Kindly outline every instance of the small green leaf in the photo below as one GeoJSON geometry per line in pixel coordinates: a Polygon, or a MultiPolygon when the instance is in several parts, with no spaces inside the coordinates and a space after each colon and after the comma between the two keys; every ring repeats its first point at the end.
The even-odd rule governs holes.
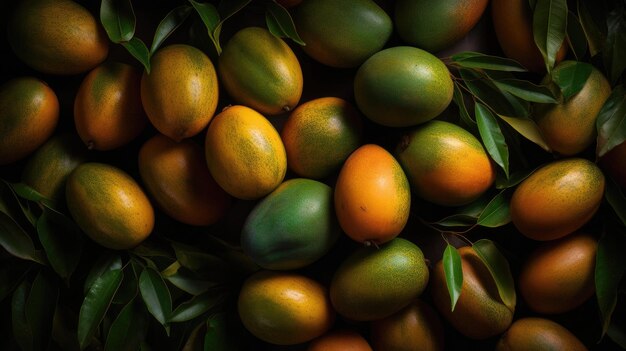
{"type": "Polygon", "coordinates": [[[490,156],[504,171],[507,178],[509,173],[509,156],[508,147],[496,119],[488,108],[478,102],[475,106],[475,114],[481,138],[490,156]]]}
{"type": "Polygon", "coordinates": [[[200,277],[196,277],[192,272],[186,269],[182,268],[175,273],[170,275],[164,275],[164,278],[173,285],[182,290],[192,295],[199,295],[205,292],[210,288],[220,285],[220,283],[213,282],[201,279],[200,277]]]}
{"type": "Polygon", "coordinates": [[[186,5],[182,5],[175,8],[168,13],[159,24],[155,32],[150,51],[152,53],[156,52],[163,42],[179,27],[180,27],[189,16],[193,7],[186,5]]]}
{"type": "Polygon", "coordinates": [[[603,18],[597,21],[593,18],[596,17],[593,12],[596,7],[592,6],[588,9],[586,1],[577,1],[577,11],[580,22],[588,43],[591,57],[593,57],[602,50],[606,39],[606,23],[603,18]]]}
{"type": "Polygon", "coordinates": [[[503,190],[492,199],[482,212],[477,220],[477,224],[486,227],[494,228],[495,227],[499,227],[507,224],[511,221],[509,207],[509,201],[503,190]]]}
{"type": "Polygon", "coordinates": [[[626,226],[626,197],[622,193],[618,185],[610,178],[606,178],[606,184],[605,197],[607,201],[623,224],[626,226]]]}
{"type": "Polygon", "coordinates": [[[462,269],[461,258],[457,250],[454,246],[447,244],[443,254],[443,265],[446,282],[451,301],[451,311],[453,311],[460,296],[463,283],[463,273],[462,269]]]}
{"type": "Polygon", "coordinates": [[[567,4],[567,0],[537,0],[533,13],[533,34],[535,43],[543,56],[547,72],[551,72],[556,60],[557,53],[563,44],[566,35],[567,25],[567,17],[568,11],[567,4]]]}
{"type": "Polygon", "coordinates": [[[26,304],[26,317],[31,329],[33,340],[33,350],[47,350],[50,343],[51,337],[53,319],[59,294],[59,289],[55,280],[43,272],[40,271],[34,280],[26,304]]]}
{"type": "Polygon", "coordinates": [[[270,32],[274,35],[280,38],[283,37],[287,37],[302,46],[306,45],[298,34],[292,18],[288,11],[282,6],[275,1],[271,1],[267,3],[266,16],[266,23],[270,32]]]}
{"type": "Polygon", "coordinates": [[[92,341],[94,335],[97,329],[104,317],[120,285],[123,278],[122,270],[116,269],[107,272],[98,277],[92,285],[90,289],[87,293],[80,309],[78,323],[78,331],[77,331],[79,343],[81,350],[85,349],[92,341]]]}
{"type": "Polygon", "coordinates": [[[45,259],[40,251],[35,250],[34,244],[30,236],[12,219],[5,212],[0,212],[0,245],[10,254],[21,259],[30,260],[41,264],[45,264],[45,259]]]}
{"type": "Polygon", "coordinates": [[[552,79],[559,87],[566,102],[571,97],[578,93],[583,87],[592,71],[592,65],[585,62],[575,62],[574,64],[562,68],[552,74],[552,79]]]}
{"type": "Polygon", "coordinates": [[[588,49],[588,45],[586,36],[581,23],[578,17],[572,11],[568,11],[567,32],[567,41],[569,46],[575,57],[579,61],[583,61],[586,53],[588,49]]]}
{"type": "Polygon", "coordinates": [[[139,287],[142,297],[149,312],[165,327],[172,311],[172,302],[169,290],[161,275],[156,271],[147,267],[141,274],[139,280],[139,287]]]}
{"type": "Polygon", "coordinates": [[[528,118],[524,118],[510,117],[504,115],[498,114],[499,117],[508,124],[520,134],[540,147],[546,151],[550,152],[550,148],[545,141],[537,125],[534,120],[528,118]]]}
{"type": "Polygon", "coordinates": [[[558,103],[552,92],[547,86],[537,85],[525,80],[511,79],[502,79],[500,80],[494,80],[495,85],[502,90],[510,93],[529,102],[544,103],[552,103],[550,104],[558,103]]]}
{"type": "Polygon", "coordinates": [[[57,274],[67,282],[79,263],[81,255],[83,242],[80,230],[76,225],[65,216],[46,207],[37,222],[37,230],[39,238],[50,264],[57,274]]]}
{"type": "Polygon", "coordinates": [[[218,290],[216,290],[206,292],[201,295],[195,296],[189,300],[182,303],[173,311],[169,319],[169,322],[183,322],[191,320],[200,316],[221,303],[224,299],[224,294],[218,290]]]}
{"type": "Polygon", "coordinates": [[[475,127],[476,123],[470,116],[467,109],[464,98],[463,93],[460,87],[458,82],[454,82],[453,100],[457,106],[459,110],[461,119],[462,122],[469,127],[475,127]]]}
{"type": "Polygon", "coordinates": [[[626,89],[621,85],[615,87],[599,112],[596,121],[596,126],[598,134],[597,141],[597,156],[601,157],[616,146],[626,141],[626,89]]]}
{"type": "Polygon", "coordinates": [[[626,269],[626,257],[623,253],[623,248],[626,247],[626,236],[621,229],[617,225],[612,225],[606,228],[599,241],[596,255],[595,276],[595,282],[596,296],[602,321],[602,337],[607,331],[611,321],[611,317],[616,306],[617,302],[619,284],[623,277],[626,269]]]}
{"type": "Polygon", "coordinates": [[[457,227],[472,226],[476,224],[478,218],[488,204],[491,200],[490,194],[483,194],[482,196],[468,204],[457,209],[454,214],[448,216],[432,224],[439,225],[445,227],[457,227]]]}
{"type": "Polygon", "coordinates": [[[33,334],[27,318],[26,308],[28,296],[30,291],[30,284],[25,280],[21,282],[21,283],[13,293],[11,304],[11,313],[13,333],[15,340],[21,349],[26,351],[33,350],[33,334]]]}
{"type": "Polygon", "coordinates": [[[218,26],[221,26],[220,18],[220,14],[215,6],[209,3],[203,3],[191,0],[189,0],[193,7],[196,11],[205,25],[207,29],[209,38],[210,38],[214,45],[218,54],[221,54],[220,35],[221,27],[218,31],[218,26]]]}
{"type": "Polygon", "coordinates": [[[122,262],[121,257],[117,254],[105,252],[91,265],[91,269],[86,277],[83,289],[84,295],[89,291],[96,280],[109,271],[120,270],[122,269],[122,262]]]}
{"type": "Polygon", "coordinates": [[[459,72],[463,81],[474,97],[474,101],[478,101],[491,108],[497,113],[511,116],[526,117],[530,115],[530,103],[517,98],[511,94],[498,88],[490,77],[476,71],[460,68],[459,72]]]}
{"type": "Polygon", "coordinates": [[[507,58],[488,55],[477,52],[461,52],[463,53],[456,54],[451,57],[453,61],[461,67],[500,71],[515,72],[525,72],[527,71],[521,64],[514,60],[507,58]]]}
{"type": "Polygon", "coordinates": [[[44,196],[31,187],[23,183],[12,183],[11,186],[17,195],[22,198],[30,201],[37,202],[47,201],[48,199],[44,196]]]}
{"type": "Polygon", "coordinates": [[[481,239],[473,243],[472,247],[477,254],[481,259],[490,272],[498,289],[499,294],[502,301],[512,312],[515,309],[516,303],[516,294],[514,284],[514,280],[508,262],[493,242],[487,239],[481,239]]]}
{"type": "Polygon", "coordinates": [[[127,42],[121,43],[127,51],[143,65],[145,69],[148,74],[150,73],[150,53],[147,47],[143,41],[137,37],[133,37],[127,42]]]}
{"type": "Polygon", "coordinates": [[[137,350],[141,342],[144,338],[147,330],[148,322],[147,315],[144,308],[137,299],[133,299],[121,310],[111,325],[107,336],[104,351],[131,350],[137,350]]]}
{"type": "Polygon", "coordinates": [[[128,42],[133,38],[135,31],[136,17],[130,0],[102,0],[100,10],[100,20],[110,40],[116,43],[128,42]]]}
{"type": "Polygon", "coordinates": [[[219,257],[200,250],[198,248],[180,243],[173,242],[172,245],[177,259],[182,266],[196,272],[207,272],[205,271],[218,272],[223,271],[228,269],[226,262],[219,257]]]}
{"type": "Polygon", "coordinates": [[[122,304],[126,305],[136,297],[138,293],[138,276],[133,264],[130,260],[126,264],[123,269],[123,273],[124,273],[122,282],[112,302],[114,304],[122,304]]]}
{"type": "Polygon", "coordinates": [[[535,169],[527,169],[525,170],[519,171],[512,173],[508,179],[501,177],[496,179],[496,189],[507,189],[516,186],[524,180],[531,174],[533,173],[535,169]]]}

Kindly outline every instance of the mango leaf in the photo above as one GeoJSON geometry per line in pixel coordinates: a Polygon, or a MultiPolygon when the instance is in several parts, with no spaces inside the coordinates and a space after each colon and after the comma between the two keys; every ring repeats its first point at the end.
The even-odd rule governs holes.
{"type": "Polygon", "coordinates": [[[606,178],[606,183],[605,198],[623,224],[626,226],[626,197],[622,193],[618,185],[610,178],[606,178]]]}
{"type": "Polygon", "coordinates": [[[121,257],[117,254],[106,252],[102,255],[92,264],[91,269],[85,279],[83,289],[84,295],[89,291],[96,280],[109,271],[120,270],[122,269],[122,262],[121,257]]]}
{"type": "Polygon", "coordinates": [[[194,295],[199,295],[207,291],[209,288],[219,286],[220,283],[208,281],[203,279],[184,267],[181,267],[174,272],[162,273],[163,278],[176,287],[187,293],[194,295]]]}
{"type": "Polygon", "coordinates": [[[33,334],[27,318],[27,301],[31,286],[26,280],[23,280],[13,293],[11,304],[11,313],[13,333],[15,340],[21,349],[26,351],[33,350],[33,334]]]}
{"type": "Polygon", "coordinates": [[[508,262],[496,246],[493,241],[486,239],[481,239],[473,243],[472,247],[477,254],[481,259],[490,272],[498,289],[499,294],[502,301],[512,312],[515,309],[516,303],[516,294],[514,284],[514,280],[508,262]]]}
{"type": "Polygon", "coordinates": [[[571,51],[574,55],[577,61],[583,61],[586,53],[588,49],[588,45],[584,30],[580,21],[578,17],[572,11],[568,11],[567,30],[567,42],[571,51]]]}
{"type": "Polygon", "coordinates": [[[611,323],[607,331],[607,334],[611,339],[613,341],[623,349],[626,349],[626,329],[623,324],[621,324],[611,323]]]}
{"type": "Polygon", "coordinates": [[[163,326],[166,326],[167,322],[172,311],[172,302],[170,294],[166,284],[160,274],[156,271],[150,268],[145,268],[141,274],[139,280],[139,287],[141,295],[148,310],[163,326]]]}
{"type": "Polygon", "coordinates": [[[212,315],[207,321],[207,328],[204,340],[204,350],[207,351],[215,350],[232,351],[239,350],[234,343],[235,338],[230,335],[227,326],[226,316],[223,313],[212,315]]]}
{"type": "Polygon", "coordinates": [[[23,183],[12,183],[11,186],[13,190],[20,197],[27,200],[35,202],[40,202],[48,200],[47,198],[37,191],[31,187],[23,183]]]}
{"type": "Polygon", "coordinates": [[[501,79],[499,80],[494,80],[493,83],[502,90],[510,93],[529,102],[544,103],[550,103],[554,104],[558,102],[552,92],[547,86],[537,85],[525,80],[513,79],[501,79]]]}
{"type": "Polygon", "coordinates": [[[623,253],[623,248],[626,247],[626,235],[619,225],[614,225],[610,223],[605,230],[599,240],[596,256],[595,275],[595,280],[596,296],[601,317],[602,323],[602,336],[607,332],[613,312],[617,304],[618,288],[626,270],[626,257],[623,253]]]}
{"type": "Polygon", "coordinates": [[[11,218],[5,212],[0,212],[0,245],[10,254],[21,259],[28,260],[45,265],[45,259],[40,251],[36,250],[33,242],[30,236],[11,218]]]}
{"type": "Polygon", "coordinates": [[[605,16],[598,16],[595,13],[598,7],[594,5],[589,8],[586,1],[577,1],[577,13],[588,44],[591,57],[593,57],[603,49],[606,38],[606,27],[605,16]],[[598,20],[595,19],[599,17],[598,20]]]}
{"type": "Polygon", "coordinates": [[[454,246],[447,244],[443,254],[443,266],[446,283],[451,301],[451,311],[454,311],[455,306],[461,293],[463,282],[463,276],[461,258],[457,250],[454,246]]]}
{"type": "Polygon", "coordinates": [[[224,301],[225,295],[220,290],[211,290],[197,296],[192,297],[191,299],[180,304],[172,313],[169,319],[169,322],[183,322],[191,320],[198,317],[224,301]]]}
{"type": "Polygon", "coordinates": [[[113,304],[122,305],[120,304],[126,305],[136,297],[138,293],[138,275],[132,260],[127,262],[123,269],[123,279],[117,292],[112,302],[113,304]]]}
{"type": "Polygon", "coordinates": [[[550,152],[550,148],[545,141],[536,123],[532,119],[526,118],[509,117],[509,116],[498,114],[499,118],[500,118],[507,123],[520,134],[540,147],[546,151],[550,152]]]}
{"type": "Polygon", "coordinates": [[[601,109],[596,120],[596,126],[598,134],[597,141],[597,156],[601,157],[616,146],[626,141],[626,89],[621,85],[615,87],[601,109]]]}
{"type": "Polygon", "coordinates": [[[617,82],[626,68],[626,60],[623,58],[626,57],[626,17],[624,14],[626,7],[622,2],[616,1],[615,6],[608,14],[606,20],[608,30],[605,45],[602,54],[604,65],[607,71],[607,77],[613,84],[617,82]]]}
{"type": "Polygon", "coordinates": [[[219,56],[222,51],[219,38],[221,30],[221,24],[219,12],[215,6],[209,3],[205,3],[189,0],[189,1],[198,14],[205,25],[207,29],[209,38],[210,38],[214,45],[219,56]],[[218,31],[218,25],[220,28],[218,31]]]}
{"type": "Polygon", "coordinates": [[[477,224],[486,227],[492,227],[490,228],[499,227],[507,224],[511,221],[509,207],[509,201],[503,190],[494,197],[484,209],[477,220],[477,224]]]}
{"type": "Polygon", "coordinates": [[[91,343],[95,333],[106,313],[120,285],[123,278],[123,274],[121,269],[114,269],[106,272],[97,278],[91,286],[85,297],[80,309],[78,323],[78,328],[77,332],[79,343],[81,350],[85,349],[91,343]]]}
{"type": "Polygon", "coordinates": [[[457,82],[454,82],[453,100],[459,109],[461,121],[470,128],[476,125],[476,123],[470,116],[467,109],[464,98],[463,93],[457,82]]]}
{"type": "Polygon", "coordinates": [[[26,276],[32,267],[32,263],[17,259],[12,259],[8,260],[3,260],[0,264],[2,267],[0,270],[0,302],[2,301],[13,292],[26,276]]]}
{"type": "Polygon", "coordinates": [[[488,108],[478,102],[475,106],[475,114],[481,138],[490,156],[504,171],[507,178],[509,174],[509,156],[508,147],[496,119],[488,108]]]}
{"type": "Polygon", "coordinates": [[[146,333],[148,325],[148,319],[144,308],[138,299],[133,299],[127,304],[121,310],[111,325],[107,336],[104,351],[130,350],[137,350],[146,333]]]}
{"type": "Polygon", "coordinates": [[[110,40],[115,43],[127,42],[133,38],[135,31],[136,19],[132,5],[131,0],[102,0],[100,10],[100,20],[110,40]]]}
{"type": "Polygon", "coordinates": [[[496,177],[496,181],[495,185],[496,189],[505,189],[517,186],[520,183],[524,180],[534,172],[536,168],[534,169],[527,169],[519,171],[512,173],[510,177],[507,179],[503,177],[496,177]]]}
{"type": "Polygon", "coordinates": [[[513,72],[525,72],[527,71],[521,64],[514,60],[507,58],[488,55],[477,52],[464,52],[454,55],[450,58],[458,65],[467,68],[475,68],[489,70],[513,72]]]}
{"type": "Polygon", "coordinates": [[[280,38],[285,37],[289,38],[298,44],[302,46],[306,45],[298,34],[292,18],[288,11],[282,6],[275,1],[269,1],[267,5],[265,17],[266,19],[266,23],[270,32],[274,35],[280,38]]]}
{"type": "Polygon", "coordinates": [[[182,5],[175,8],[168,13],[159,24],[155,32],[155,33],[150,50],[150,53],[155,53],[165,40],[179,27],[180,27],[189,16],[193,7],[186,5],[182,5]]]}
{"type": "Polygon", "coordinates": [[[136,37],[132,37],[128,42],[121,43],[131,55],[137,59],[144,67],[147,73],[150,74],[150,52],[144,42],[140,39],[136,37]]]}
{"type": "Polygon", "coordinates": [[[560,69],[552,74],[552,79],[559,87],[562,93],[564,100],[566,101],[571,97],[579,92],[583,87],[592,71],[592,65],[585,62],[575,62],[574,64],[560,69]]]}
{"type": "Polygon", "coordinates": [[[567,0],[537,0],[533,13],[533,34],[535,43],[543,56],[547,72],[551,72],[556,60],[556,55],[563,43],[566,35],[567,25],[567,15],[568,13],[567,0]]]}
{"type": "Polygon", "coordinates": [[[53,319],[59,294],[59,289],[55,280],[43,271],[40,271],[34,279],[26,304],[26,317],[31,329],[33,346],[33,350],[47,350],[50,343],[53,319]]]}
{"type": "Polygon", "coordinates": [[[82,236],[79,228],[70,220],[62,214],[46,207],[37,222],[37,230],[39,238],[51,266],[59,276],[67,282],[79,263],[82,251],[82,236]]]}
{"type": "Polygon", "coordinates": [[[180,243],[172,242],[172,248],[174,249],[177,260],[182,266],[194,272],[223,272],[229,269],[223,259],[219,257],[200,250],[198,248],[180,243]]]}
{"type": "Polygon", "coordinates": [[[37,216],[31,208],[29,201],[22,201],[25,197],[15,192],[15,188],[17,184],[8,182],[1,179],[2,187],[0,190],[0,194],[2,194],[2,198],[0,202],[0,211],[6,214],[16,222],[19,224],[22,215],[28,222],[28,224],[35,226],[37,220],[37,216]],[[17,204],[20,210],[21,211],[16,211],[13,203],[17,204]]]}
{"type": "Polygon", "coordinates": [[[459,72],[464,83],[474,97],[474,101],[478,101],[491,108],[497,113],[512,116],[527,117],[530,113],[530,103],[519,99],[511,94],[498,88],[493,82],[491,78],[480,73],[469,69],[460,68],[459,72]]]}

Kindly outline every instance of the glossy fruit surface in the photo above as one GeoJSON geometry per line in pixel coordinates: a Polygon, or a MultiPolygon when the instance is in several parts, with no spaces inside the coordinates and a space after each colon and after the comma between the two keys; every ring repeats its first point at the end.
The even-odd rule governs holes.
{"type": "Polygon", "coordinates": [[[327,333],[312,341],[308,346],[307,351],[373,351],[366,339],[356,331],[349,329],[343,329],[341,330],[334,330],[327,333]]]}
{"type": "Polygon", "coordinates": [[[564,327],[557,323],[549,319],[534,317],[529,317],[516,320],[511,326],[500,338],[496,346],[496,351],[512,351],[535,350],[557,350],[586,351],[587,349],[584,345],[574,334],[564,327]]]}

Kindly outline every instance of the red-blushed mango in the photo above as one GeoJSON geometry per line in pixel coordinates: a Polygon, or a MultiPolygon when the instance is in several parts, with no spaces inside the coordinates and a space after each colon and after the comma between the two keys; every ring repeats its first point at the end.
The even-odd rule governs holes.
{"type": "Polygon", "coordinates": [[[322,64],[339,68],[346,68],[357,67],[372,55],[382,49],[389,39],[393,31],[393,24],[389,15],[374,1],[368,0],[337,1],[333,0],[305,0],[293,10],[293,17],[298,33],[306,45],[302,47],[305,53],[322,64]]]}
{"type": "Polygon", "coordinates": [[[350,329],[339,329],[330,331],[310,342],[306,351],[373,351],[366,339],[357,331],[350,329]]]}
{"type": "Polygon", "coordinates": [[[437,52],[448,47],[466,36],[481,18],[488,4],[488,0],[442,0],[438,1],[424,0],[397,0],[394,9],[394,22],[400,38],[407,43],[431,52],[437,52]]]}
{"type": "Polygon", "coordinates": [[[56,203],[65,203],[65,184],[68,176],[76,167],[87,159],[86,155],[87,151],[81,143],[80,139],[74,133],[63,133],[54,135],[29,157],[22,172],[22,182],[29,186],[48,199],[56,203]]]}
{"type": "Polygon", "coordinates": [[[359,67],[354,80],[354,93],[356,104],[360,111],[373,122],[390,127],[407,127],[423,123],[436,117],[446,109],[451,102],[454,87],[450,72],[442,61],[430,53],[418,48],[406,46],[398,46],[385,49],[373,55],[359,67]]]}
{"type": "Polygon", "coordinates": [[[211,60],[200,50],[192,46],[184,44],[174,44],[162,48],[152,55],[150,73],[144,71],[141,83],[141,97],[144,109],[150,121],[159,132],[177,141],[197,135],[209,124],[216,110],[218,101],[218,85],[217,74],[211,60]]]}
{"type": "Polygon", "coordinates": [[[534,317],[527,317],[515,320],[510,327],[500,338],[497,343],[495,351],[516,351],[539,350],[556,350],[579,351],[587,351],[586,346],[571,332],[561,325],[549,319],[534,317]]]}
{"type": "Polygon", "coordinates": [[[389,241],[398,235],[406,225],[409,216],[411,195],[408,181],[399,163],[387,150],[375,144],[366,144],[354,151],[343,164],[336,182],[334,196],[335,210],[340,224],[345,233],[355,241],[370,244],[379,244],[389,241]]]}
{"type": "Polygon", "coordinates": [[[17,57],[29,66],[40,72],[61,75],[77,74],[85,72],[93,68],[105,60],[109,51],[109,39],[99,22],[87,9],[77,2],[69,0],[26,0],[17,2],[18,5],[10,17],[7,30],[9,42],[17,57]]]}
{"type": "MultiPolygon", "coordinates": [[[[546,68],[542,55],[535,43],[532,28],[533,24],[532,13],[528,0],[491,0],[491,11],[494,29],[498,41],[503,51],[506,56],[515,60],[531,71],[541,73],[546,72],[546,68]]],[[[567,44],[565,40],[556,55],[556,63],[560,62],[565,56],[567,52],[567,44]]]]}
{"type": "Polygon", "coordinates": [[[544,314],[556,314],[570,311],[587,301],[595,293],[595,264],[598,241],[591,235],[582,233],[575,233],[557,240],[543,243],[531,253],[525,261],[518,279],[519,291],[529,307],[536,312],[544,314]]]}
{"type": "Polygon", "coordinates": [[[553,161],[539,168],[517,186],[512,196],[510,203],[511,220],[520,232],[531,239],[543,241],[557,239],[578,230],[591,219],[599,207],[604,195],[605,179],[600,169],[591,161],[581,158],[571,158],[553,161]]]}
{"type": "Polygon", "coordinates": [[[461,258],[463,281],[460,295],[453,312],[451,308],[450,294],[447,287],[442,259],[437,263],[432,273],[431,294],[435,305],[439,311],[457,331],[469,338],[481,340],[495,336],[505,331],[510,325],[513,319],[514,311],[505,305],[501,299],[495,282],[490,272],[473,248],[466,246],[458,249],[461,258]]]}
{"type": "Polygon", "coordinates": [[[626,141],[625,141],[610,150],[599,159],[599,166],[624,190],[626,190],[626,141]]]}
{"type": "Polygon", "coordinates": [[[251,108],[239,105],[235,105],[227,108],[217,115],[209,126],[205,140],[205,155],[208,167],[214,178],[221,187],[234,197],[251,200],[260,198],[268,194],[281,184],[286,174],[287,166],[287,161],[285,149],[279,134],[272,124],[262,115],[251,108]]]}
{"type": "Polygon", "coordinates": [[[354,106],[344,99],[333,97],[324,97],[311,100],[300,105],[290,114],[281,131],[281,136],[286,150],[288,167],[301,176],[308,178],[317,179],[326,177],[338,170],[349,155],[362,144],[363,136],[363,127],[360,115],[354,106]]]}
{"type": "Polygon", "coordinates": [[[290,111],[298,105],[303,89],[303,76],[299,61],[293,51],[282,39],[275,36],[266,29],[259,27],[244,27],[229,39],[223,51],[219,57],[218,68],[221,82],[231,98],[238,103],[252,108],[265,115],[274,115],[290,111]]]}
{"type": "Polygon", "coordinates": [[[59,102],[55,93],[45,82],[33,77],[19,77],[5,82],[0,88],[0,165],[10,164],[29,155],[44,143],[54,132],[59,120],[59,102]]]}
{"type": "Polygon", "coordinates": [[[371,344],[375,350],[398,351],[444,351],[444,332],[443,325],[436,311],[426,302],[418,298],[406,307],[398,312],[390,316],[370,323],[371,344]]]}
{"type": "Polygon", "coordinates": [[[350,320],[357,321],[372,321],[387,317],[401,310],[417,298],[425,289],[429,280],[429,271],[421,249],[411,241],[398,237],[377,247],[371,246],[363,246],[358,248],[343,261],[334,273],[330,286],[330,296],[334,309],[340,314],[350,320]]]}
{"type": "Polygon", "coordinates": [[[324,334],[333,324],[335,317],[335,313],[328,297],[327,289],[318,282],[306,276],[292,272],[278,272],[261,270],[246,279],[240,290],[238,300],[238,312],[243,324],[252,334],[260,339],[273,344],[284,345],[291,345],[307,342],[324,334]]]}
{"type": "Polygon", "coordinates": [[[95,242],[109,249],[120,250],[130,249],[138,245],[151,234],[154,226],[154,210],[148,198],[139,185],[128,173],[112,165],[94,162],[88,162],[80,165],[73,170],[66,182],[66,200],[69,211],[76,224],[95,242]]]}
{"type": "Polygon", "coordinates": [[[127,144],[138,136],[142,131],[147,123],[147,118],[143,109],[140,90],[141,74],[132,66],[124,63],[108,62],[93,69],[83,80],[79,88],[74,101],[74,119],[76,129],[80,137],[89,149],[102,150],[112,150],[127,144]]]}
{"type": "MultiPolygon", "coordinates": [[[[566,101],[556,104],[540,104],[536,105],[535,119],[538,127],[547,145],[557,154],[568,156],[576,155],[591,146],[596,140],[596,119],[603,105],[611,93],[611,88],[610,84],[601,71],[592,66],[590,75],[581,90],[566,101]]],[[[564,61],[557,65],[551,74],[552,79],[557,82],[569,79],[569,74],[560,75],[578,63],[574,61],[564,61]]]]}
{"type": "Polygon", "coordinates": [[[190,225],[203,226],[214,224],[224,216],[231,203],[232,199],[216,182],[211,175],[207,167],[203,148],[191,140],[187,139],[180,142],[176,142],[161,134],[157,134],[145,142],[140,149],[138,157],[138,163],[140,175],[147,190],[157,204],[166,214],[179,221],[190,225]]]}
{"type": "Polygon", "coordinates": [[[430,121],[412,130],[402,138],[396,150],[396,156],[404,170],[414,193],[431,202],[446,206],[457,206],[466,204],[476,199],[491,187],[495,180],[495,170],[489,157],[479,140],[469,132],[461,127],[451,123],[442,121],[430,121]]]}

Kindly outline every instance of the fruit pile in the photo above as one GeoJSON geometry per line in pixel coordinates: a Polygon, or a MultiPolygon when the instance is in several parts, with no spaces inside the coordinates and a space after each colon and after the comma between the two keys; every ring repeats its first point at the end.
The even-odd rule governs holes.
{"type": "Polygon", "coordinates": [[[314,0],[130,1],[27,0],[2,5],[3,64],[0,98],[0,323],[0,350],[310,350],[595,350],[626,349],[624,285],[626,234],[626,2],[605,0],[593,6],[584,0],[314,0]]]}

